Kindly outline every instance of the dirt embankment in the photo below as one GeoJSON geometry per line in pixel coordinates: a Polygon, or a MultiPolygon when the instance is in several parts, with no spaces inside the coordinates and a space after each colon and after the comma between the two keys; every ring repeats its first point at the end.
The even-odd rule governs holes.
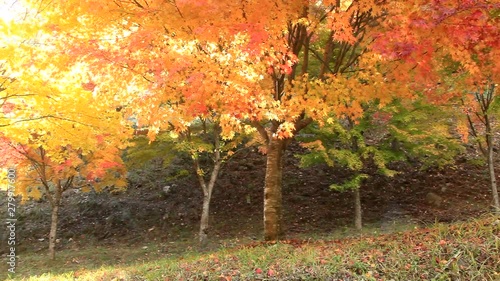
{"type": "MultiPolygon", "coordinates": [[[[196,235],[201,209],[202,193],[194,177],[185,173],[191,170],[189,161],[181,158],[166,169],[153,163],[146,168],[131,171],[131,187],[123,193],[84,193],[69,190],[65,195],[61,210],[58,234],[60,247],[69,247],[83,243],[133,243],[150,239],[157,239],[169,241],[190,239],[196,235]]],[[[393,178],[388,178],[369,171],[372,175],[362,186],[362,201],[364,222],[374,227],[387,228],[397,220],[410,221],[418,223],[461,220],[487,211],[491,200],[487,170],[484,166],[477,166],[464,162],[446,169],[422,171],[408,164],[401,164],[394,168],[401,172],[393,178]]],[[[338,183],[351,175],[348,171],[322,165],[306,169],[298,168],[298,160],[294,155],[301,152],[299,146],[293,146],[286,153],[283,186],[286,231],[289,236],[328,232],[351,226],[353,214],[352,196],[350,192],[337,192],[329,189],[330,184],[338,183]]],[[[211,232],[214,239],[222,238],[249,237],[260,240],[262,232],[263,185],[265,173],[265,156],[253,151],[246,151],[228,162],[222,171],[214,192],[211,208],[211,232]]],[[[48,203],[43,201],[32,201],[18,207],[18,233],[19,249],[42,250],[46,248],[49,227],[50,211],[48,203]]],[[[1,196],[0,216],[5,217],[6,208],[5,195],[1,196]]]]}

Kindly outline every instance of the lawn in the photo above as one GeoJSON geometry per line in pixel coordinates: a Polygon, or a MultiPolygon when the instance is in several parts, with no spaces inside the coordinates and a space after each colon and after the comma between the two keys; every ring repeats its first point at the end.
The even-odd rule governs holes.
{"type": "Polygon", "coordinates": [[[241,242],[227,243],[216,250],[198,252],[192,242],[154,243],[131,247],[114,247],[96,246],[77,250],[64,250],[59,252],[56,262],[47,261],[45,254],[37,253],[27,253],[21,256],[18,265],[19,272],[6,280],[500,280],[500,217],[490,215],[465,222],[450,224],[436,224],[427,228],[419,227],[410,230],[385,234],[364,234],[353,237],[340,239],[329,237],[301,240],[287,240],[274,243],[250,242],[241,242]]]}

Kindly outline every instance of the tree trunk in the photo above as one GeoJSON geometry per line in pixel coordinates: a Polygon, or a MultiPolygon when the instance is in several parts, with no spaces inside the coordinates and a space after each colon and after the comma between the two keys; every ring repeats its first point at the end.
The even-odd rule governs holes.
{"type": "Polygon", "coordinates": [[[493,156],[494,154],[492,140],[491,135],[489,140],[487,157],[489,158],[487,159],[488,165],[491,184],[491,188],[493,197],[493,204],[496,213],[500,213],[500,202],[498,192],[494,167],[494,161],[493,156]]]}
{"type": "Polygon", "coordinates": [[[322,62],[320,70],[319,75],[318,74],[319,79],[325,79],[326,74],[329,70],[329,66],[333,53],[334,44],[333,39],[334,32],[332,30],[329,34],[329,36],[326,44],[325,47],[323,59],[323,64],[322,62]]]}
{"type": "Polygon", "coordinates": [[[215,155],[217,159],[212,171],[210,179],[207,185],[202,175],[198,175],[199,180],[202,187],[203,193],[204,194],[203,199],[202,213],[201,217],[199,235],[200,248],[204,248],[208,245],[209,222],[209,209],[211,200],[211,196],[223,161],[220,161],[220,156],[215,155]]]}
{"type": "Polygon", "coordinates": [[[281,188],[282,180],[282,171],[283,167],[282,162],[283,154],[285,146],[285,141],[273,138],[271,138],[268,145],[267,156],[267,162],[265,182],[264,193],[264,237],[266,241],[274,241],[283,237],[282,220],[282,192],[281,188]]]}
{"type": "Polygon", "coordinates": [[[55,250],[56,238],[57,230],[58,220],[59,202],[58,202],[52,206],[51,221],[51,225],[49,237],[49,256],[51,260],[55,260],[55,250]]]}
{"type": "Polygon", "coordinates": [[[204,194],[202,212],[200,224],[199,238],[200,246],[201,248],[205,248],[207,246],[208,242],[209,217],[209,209],[211,198],[211,194],[204,194]]]}
{"type": "Polygon", "coordinates": [[[201,219],[200,224],[199,237],[200,247],[204,248],[208,245],[209,222],[209,210],[211,198],[212,193],[222,165],[221,149],[220,140],[220,130],[217,125],[214,129],[214,165],[211,173],[210,178],[207,184],[203,176],[203,174],[199,173],[200,168],[200,164],[198,158],[195,158],[194,163],[200,185],[203,191],[203,202],[201,219]]]}
{"type": "Polygon", "coordinates": [[[492,127],[489,112],[492,103],[494,99],[495,85],[492,85],[491,88],[486,90],[486,95],[481,95],[479,100],[484,118],[483,121],[485,125],[486,129],[486,141],[487,149],[486,154],[489,172],[493,199],[494,212],[500,214],[500,203],[497,186],[495,173],[494,168],[494,153],[493,149],[494,145],[494,131],[492,127]]]}
{"type": "Polygon", "coordinates": [[[359,188],[357,188],[353,190],[354,199],[355,219],[354,217],[355,226],[356,230],[361,230],[362,228],[362,214],[361,203],[360,192],[359,188]]]}

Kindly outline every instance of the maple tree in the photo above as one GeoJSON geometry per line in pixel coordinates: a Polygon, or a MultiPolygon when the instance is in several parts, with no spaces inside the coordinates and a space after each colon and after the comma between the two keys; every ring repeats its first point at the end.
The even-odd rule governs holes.
{"type": "MultiPolygon", "coordinates": [[[[498,96],[496,93],[496,84],[485,85],[483,89],[479,89],[475,92],[472,93],[474,100],[473,107],[470,103],[462,102],[466,107],[464,111],[466,116],[468,125],[470,129],[470,135],[474,137],[474,139],[482,155],[486,160],[490,179],[493,201],[493,205],[497,212],[500,212],[500,201],[499,197],[494,166],[495,126],[493,122],[498,115],[498,96]]],[[[465,142],[467,141],[469,132],[464,132],[463,137],[465,142]]]]}
{"type": "Polygon", "coordinates": [[[43,195],[51,205],[51,224],[49,236],[49,255],[50,259],[55,259],[55,250],[59,212],[62,202],[63,193],[71,189],[79,189],[85,192],[92,189],[98,192],[109,186],[118,189],[122,189],[126,186],[125,175],[125,170],[118,155],[112,153],[114,148],[108,148],[103,143],[96,147],[96,151],[84,154],[70,145],[61,148],[57,151],[46,150],[43,144],[38,143],[39,147],[26,144],[16,144],[4,137],[2,141],[2,151],[7,156],[0,164],[4,167],[14,167],[18,176],[15,187],[15,194],[21,196],[23,201],[31,198],[40,199],[43,195]]]}
{"type": "Polygon", "coordinates": [[[73,46],[67,53],[92,65],[101,72],[97,82],[102,89],[119,94],[122,100],[135,103],[130,108],[132,113],[145,118],[144,124],[150,125],[150,137],[165,127],[181,133],[188,128],[193,116],[219,114],[222,134],[229,138],[247,122],[255,128],[266,145],[267,163],[264,193],[264,209],[265,239],[272,240],[281,236],[281,176],[283,151],[293,135],[314,120],[321,120],[332,112],[337,119],[347,115],[354,120],[363,112],[361,104],[364,100],[379,99],[384,103],[392,97],[386,93],[396,92],[400,95],[408,95],[404,86],[390,88],[393,81],[397,84],[407,82],[415,89],[425,89],[429,99],[437,98],[435,89],[441,57],[446,54],[456,61],[461,59],[466,70],[475,73],[480,64],[496,72],[495,64],[483,64],[493,52],[477,52],[477,46],[467,50],[455,48],[456,44],[487,38],[483,47],[487,49],[495,45],[495,29],[489,23],[481,28],[474,27],[464,32],[456,27],[467,21],[482,21],[483,10],[491,11],[490,4],[474,1],[455,9],[446,1],[434,1],[429,8],[425,2],[394,2],[360,1],[310,2],[306,1],[280,2],[179,1],[175,2],[145,1],[102,3],[94,1],[79,2],[78,9],[74,3],[56,1],[47,8],[50,20],[47,29],[65,36],[73,46]],[[395,72],[380,66],[381,59],[370,48],[382,54],[386,60],[404,61],[395,72]],[[322,32],[328,33],[327,42],[314,46],[313,38],[322,32]],[[314,59],[321,65],[318,77],[308,74],[314,59]],[[465,34],[454,41],[445,35],[436,41],[436,35],[450,32],[465,34]],[[68,16],[63,19],[50,16],[62,11],[68,16]],[[263,8],[277,13],[261,13],[263,8]],[[370,28],[382,23],[382,28],[375,28],[370,32],[370,28]],[[138,99],[129,98],[132,94],[139,95],[138,99]],[[120,81],[108,77],[121,77],[120,81]]]}
{"type": "MultiPolygon", "coordinates": [[[[373,39],[369,30],[384,13],[385,2],[368,0],[346,1],[154,1],[120,1],[106,2],[90,0],[86,1],[53,1],[44,6],[43,13],[48,20],[44,30],[64,39],[58,48],[79,61],[84,61],[92,67],[94,83],[102,90],[112,94],[142,121],[141,125],[149,126],[150,137],[165,129],[180,133],[185,132],[196,116],[209,116],[214,113],[218,118],[222,136],[229,139],[237,132],[249,129],[249,124],[259,133],[267,158],[264,194],[264,229],[266,240],[275,240],[283,237],[282,224],[281,181],[283,152],[294,135],[315,120],[322,120],[331,113],[336,118],[348,116],[355,120],[363,111],[360,105],[364,100],[378,99],[383,103],[391,99],[389,92],[407,93],[404,86],[387,83],[384,75],[375,67],[380,58],[368,48],[373,39]],[[316,37],[325,34],[328,38],[325,44],[314,44],[316,37]],[[318,76],[310,72],[311,68],[317,69],[320,64],[318,76]]],[[[26,1],[36,7],[40,0],[26,1]]]]}
{"type": "Polygon", "coordinates": [[[235,136],[231,139],[225,139],[221,137],[221,128],[217,120],[209,119],[203,119],[196,123],[194,122],[189,129],[182,133],[177,145],[175,149],[189,154],[192,159],[194,170],[200,186],[203,192],[202,210],[200,222],[199,236],[200,246],[207,247],[209,232],[209,212],[212,195],[217,179],[224,163],[235,153],[238,146],[242,141],[242,135],[235,136]],[[203,163],[210,163],[204,165],[203,163]]]}
{"type": "MultiPolygon", "coordinates": [[[[2,152],[5,156],[0,163],[2,167],[15,167],[18,176],[15,187],[15,193],[24,199],[45,197],[49,201],[52,210],[49,240],[49,254],[51,259],[55,259],[55,246],[59,208],[61,207],[63,193],[70,189],[79,189],[83,191],[95,190],[100,191],[109,186],[122,189],[126,186],[125,171],[120,155],[120,149],[124,148],[124,143],[119,137],[125,134],[119,130],[114,132],[107,123],[113,118],[119,122],[120,115],[113,117],[109,115],[99,121],[107,124],[98,128],[80,124],[76,121],[66,121],[54,122],[49,119],[29,120],[29,129],[24,126],[11,125],[3,132],[2,141],[2,152]],[[29,135],[19,134],[19,131],[25,132],[29,135]]],[[[101,119],[96,116],[83,116],[92,119],[101,119]]],[[[49,108],[44,112],[50,112],[49,108]]]]}
{"type": "MultiPolygon", "coordinates": [[[[245,55],[238,48],[242,43],[237,40],[229,43],[223,43],[177,42],[173,40],[168,44],[176,44],[183,50],[174,50],[177,57],[171,69],[172,73],[168,77],[168,81],[163,77],[143,77],[139,79],[146,83],[143,87],[147,93],[139,95],[128,104],[124,106],[124,110],[137,118],[138,125],[146,128],[144,130],[151,141],[155,141],[158,135],[168,135],[168,141],[175,143],[175,150],[188,154],[192,158],[194,171],[203,193],[202,213],[200,223],[199,239],[202,247],[208,243],[209,215],[209,207],[213,190],[220,170],[224,162],[233,155],[243,136],[252,132],[250,125],[242,125],[239,119],[245,109],[241,106],[236,104],[248,90],[249,85],[253,85],[257,75],[253,69],[247,66],[245,55]],[[203,168],[200,162],[200,157],[208,157],[211,164],[203,168]],[[165,94],[163,87],[167,87],[173,93],[165,94]],[[207,64],[197,66],[200,61],[207,64]],[[156,83],[162,83],[159,87],[156,83]]],[[[115,56],[111,52],[106,56],[115,56]]],[[[137,78],[135,74],[132,79],[137,78]]],[[[100,64],[101,60],[95,63],[100,64]]]]}
{"type": "Polygon", "coordinates": [[[178,91],[168,95],[164,94],[163,89],[159,92],[148,92],[159,85],[151,83],[149,79],[143,79],[151,85],[146,85],[148,93],[132,101],[131,105],[125,106],[125,110],[136,116],[139,124],[148,126],[147,134],[151,141],[155,141],[158,134],[168,132],[170,136],[169,141],[176,143],[175,150],[189,154],[192,159],[194,171],[203,192],[202,212],[200,222],[199,240],[202,247],[207,246],[209,230],[209,207],[212,195],[221,167],[226,160],[233,155],[243,136],[252,131],[248,125],[240,126],[240,122],[236,116],[244,110],[234,106],[235,100],[241,99],[246,90],[247,85],[252,84],[256,76],[251,69],[245,67],[246,62],[240,56],[239,50],[234,48],[241,43],[235,42],[228,44],[201,44],[197,42],[182,45],[183,50],[176,55],[184,59],[175,63],[172,67],[182,73],[172,73],[166,86],[178,91]],[[192,58],[198,61],[208,62],[206,66],[201,66],[203,71],[199,74],[200,68],[193,66],[192,58]],[[210,164],[203,167],[199,158],[209,158],[210,164]],[[158,107],[150,107],[156,100],[161,100],[158,107]],[[233,68],[242,70],[233,72],[233,68]],[[232,112],[231,116],[225,112],[232,112]],[[237,57],[236,61],[230,58],[237,57]]]}
{"type": "Polygon", "coordinates": [[[394,1],[399,22],[384,22],[384,36],[390,35],[390,40],[379,40],[375,48],[386,57],[400,62],[399,66],[401,70],[398,77],[401,81],[411,81],[413,88],[422,90],[429,101],[438,104],[448,103],[462,109],[465,117],[457,122],[457,127],[466,142],[469,134],[467,127],[468,125],[474,137],[485,145],[479,147],[488,163],[494,205],[497,210],[500,206],[493,161],[493,153],[494,137],[493,124],[496,95],[495,86],[500,77],[500,66],[496,61],[499,56],[500,39],[499,16],[500,4],[493,1],[451,1],[444,0],[440,1],[414,1],[408,5],[394,1]],[[478,124],[482,124],[482,130],[478,130],[478,124]]]}
{"type": "MultiPolygon", "coordinates": [[[[199,241],[202,249],[207,245],[209,236],[209,211],[212,194],[218,177],[223,164],[234,152],[232,149],[239,143],[237,139],[229,140],[222,139],[220,133],[220,128],[214,120],[206,119],[199,119],[194,121],[187,130],[177,135],[170,132],[160,132],[155,137],[155,141],[150,141],[146,138],[146,144],[143,137],[138,137],[133,140],[137,146],[127,150],[126,161],[132,165],[139,165],[143,166],[147,160],[158,158],[163,162],[162,166],[167,166],[174,154],[186,154],[192,160],[193,173],[197,179],[203,194],[202,208],[199,232],[199,241]]],[[[179,174],[172,176],[175,178],[181,175],[193,175],[186,170],[181,170],[179,174]]],[[[148,133],[147,129],[140,133],[148,133]]]]}
{"type": "Polygon", "coordinates": [[[327,124],[321,128],[316,125],[312,126],[306,130],[307,134],[297,136],[303,147],[307,148],[309,152],[303,155],[299,155],[301,166],[309,166],[324,163],[331,167],[343,167],[349,169],[354,175],[341,182],[331,183],[330,188],[337,191],[352,191],[354,199],[354,220],[356,229],[362,229],[361,188],[365,180],[369,178],[372,173],[372,167],[376,168],[377,173],[388,177],[392,177],[397,174],[397,170],[389,169],[387,165],[399,161],[418,162],[422,163],[422,170],[431,167],[444,168],[453,164],[457,155],[464,150],[458,138],[452,134],[457,132],[447,120],[453,117],[453,110],[427,103],[421,98],[415,97],[415,100],[408,103],[404,100],[397,99],[381,108],[375,103],[363,103],[364,115],[355,122],[351,118],[341,119],[332,124],[327,124]]]}
{"type": "Polygon", "coordinates": [[[37,17],[29,17],[24,21],[12,22],[8,25],[2,22],[2,36],[0,42],[0,58],[8,84],[2,91],[1,148],[5,157],[0,161],[1,166],[15,168],[17,177],[14,193],[24,199],[46,197],[52,209],[49,239],[49,257],[54,260],[59,209],[62,203],[62,194],[69,189],[94,190],[99,191],[109,186],[121,189],[126,186],[125,171],[120,155],[121,150],[126,146],[130,131],[121,114],[111,107],[106,99],[102,99],[94,85],[88,82],[89,78],[83,64],[68,65],[66,55],[54,51],[48,35],[35,29],[41,23],[37,17]]]}
{"type": "Polygon", "coordinates": [[[397,172],[387,168],[386,164],[392,160],[398,159],[390,150],[383,150],[382,141],[370,140],[369,134],[373,138],[384,138],[385,134],[378,132],[370,133],[370,128],[375,128],[374,120],[379,121],[374,118],[370,121],[369,114],[365,114],[364,118],[356,125],[352,119],[340,120],[336,123],[327,125],[320,129],[310,129],[313,133],[313,137],[298,137],[303,142],[302,146],[308,148],[311,152],[304,155],[300,155],[301,165],[306,167],[320,163],[325,163],[331,167],[342,166],[354,172],[353,176],[340,183],[331,183],[330,189],[338,191],[350,191],[353,193],[354,211],[354,225],[357,230],[362,230],[362,211],[360,190],[363,183],[370,176],[365,170],[368,163],[373,163],[377,168],[379,173],[391,177],[397,172]]]}

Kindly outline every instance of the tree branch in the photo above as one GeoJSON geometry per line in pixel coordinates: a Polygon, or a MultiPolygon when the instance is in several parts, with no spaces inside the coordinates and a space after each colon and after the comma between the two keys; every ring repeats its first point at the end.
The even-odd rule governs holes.
{"type": "Polygon", "coordinates": [[[269,136],[266,129],[265,130],[264,126],[257,121],[254,121],[250,124],[256,128],[262,138],[265,140],[267,146],[267,143],[268,145],[270,141],[269,136]]]}

